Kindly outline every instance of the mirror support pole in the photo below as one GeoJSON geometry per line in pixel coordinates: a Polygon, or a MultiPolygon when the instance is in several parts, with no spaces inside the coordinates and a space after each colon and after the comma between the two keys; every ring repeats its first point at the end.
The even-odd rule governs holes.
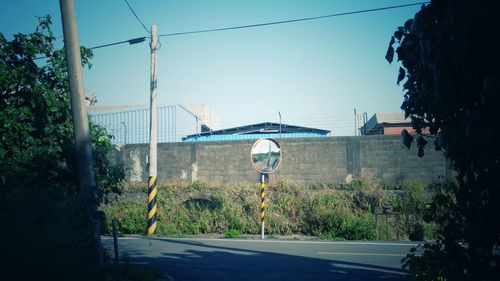
{"type": "Polygon", "coordinates": [[[261,181],[261,239],[265,239],[265,182],[270,173],[274,172],[279,166],[281,161],[281,153],[279,144],[275,141],[271,139],[262,138],[256,141],[252,147],[250,154],[251,161],[253,166],[260,174],[261,178],[260,183],[261,181]]]}
{"type": "Polygon", "coordinates": [[[265,235],[265,174],[263,173],[261,173],[261,239],[263,239],[265,238],[264,233],[265,235]]]}

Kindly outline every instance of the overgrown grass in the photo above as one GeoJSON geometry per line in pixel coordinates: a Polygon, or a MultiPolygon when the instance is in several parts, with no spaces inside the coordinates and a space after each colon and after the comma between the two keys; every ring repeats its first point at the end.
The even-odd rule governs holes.
{"type": "MultiPolygon", "coordinates": [[[[437,226],[423,221],[423,216],[432,197],[427,185],[411,182],[392,187],[381,187],[368,179],[353,180],[350,185],[315,185],[307,186],[281,182],[267,187],[266,194],[266,233],[273,235],[308,235],[328,239],[368,240],[381,239],[435,239],[437,226]],[[393,210],[389,214],[383,210],[393,210]]],[[[209,185],[199,182],[190,184],[160,184],[157,200],[158,204],[158,225],[156,234],[169,236],[217,233],[223,235],[232,231],[244,234],[260,234],[260,184],[209,185]]],[[[115,216],[119,225],[119,232],[123,234],[145,234],[146,224],[146,190],[143,183],[130,183],[125,186],[125,194],[116,201],[100,207],[106,215],[103,228],[106,233],[111,233],[111,219],[115,216]]]]}
{"type": "Polygon", "coordinates": [[[240,238],[241,236],[240,232],[237,230],[231,229],[227,231],[224,235],[225,238],[240,238]]]}

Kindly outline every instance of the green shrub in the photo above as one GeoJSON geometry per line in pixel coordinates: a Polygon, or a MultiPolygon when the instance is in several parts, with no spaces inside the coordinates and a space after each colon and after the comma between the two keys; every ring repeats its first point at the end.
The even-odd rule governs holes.
{"type": "Polygon", "coordinates": [[[420,223],[418,223],[414,225],[409,235],[409,239],[412,241],[423,241],[424,239],[425,232],[424,230],[424,226],[420,223]]]}
{"type": "Polygon", "coordinates": [[[439,238],[438,234],[439,226],[435,223],[423,223],[424,229],[424,239],[426,240],[430,240],[434,241],[438,239],[439,238]]]}
{"type": "Polygon", "coordinates": [[[307,235],[313,235],[328,239],[349,239],[353,240],[372,239],[375,237],[374,224],[374,220],[370,214],[363,215],[354,209],[354,205],[347,193],[333,192],[328,192],[318,197],[310,197],[305,201],[304,212],[301,217],[304,221],[303,233],[307,235]]]}
{"type": "MultiPolygon", "coordinates": [[[[312,235],[328,239],[368,240],[373,239],[396,239],[398,230],[400,238],[406,239],[415,234],[415,224],[423,224],[424,239],[435,239],[437,226],[430,221],[423,223],[423,215],[427,213],[426,207],[431,197],[426,185],[415,183],[404,183],[392,189],[399,189],[399,191],[384,190],[375,184],[362,180],[352,186],[358,190],[336,190],[330,185],[320,185],[308,186],[279,182],[276,186],[269,185],[266,191],[266,232],[275,235],[312,235]],[[396,220],[396,214],[391,214],[387,217],[383,214],[376,219],[376,214],[382,214],[382,206],[390,206],[394,211],[399,213],[400,220],[396,220]]],[[[157,223],[156,235],[173,235],[215,233],[224,234],[231,230],[247,234],[260,234],[260,186],[256,184],[237,184],[213,186],[197,182],[189,185],[175,184],[159,184],[157,223]]],[[[138,184],[125,185],[125,191],[134,190],[133,197],[130,193],[117,201],[101,207],[107,217],[103,228],[107,234],[111,232],[111,217],[117,217],[121,233],[133,233],[144,234],[146,227],[146,201],[147,195],[138,184]]]]}
{"type": "Polygon", "coordinates": [[[373,190],[357,191],[351,194],[352,200],[355,208],[365,212],[374,213],[382,209],[382,206],[386,204],[384,201],[387,201],[387,192],[383,190],[379,189],[375,189],[373,190]]]}
{"type": "Polygon", "coordinates": [[[130,201],[121,202],[116,200],[115,202],[101,206],[101,211],[105,212],[105,218],[102,230],[104,233],[110,235],[112,232],[112,219],[116,217],[118,228],[118,234],[145,234],[147,226],[147,208],[144,202],[130,201]]]}
{"type": "Polygon", "coordinates": [[[234,229],[231,229],[227,231],[224,235],[225,238],[240,238],[241,236],[240,232],[239,231],[234,229]]]}
{"type": "Polygon", "coordinates": [[[430,194],[428,194],[427,189],[428,186],[426,184],[414,182],[406,182],[402,184],[401,189],[406,192],[400,194],[400,200],[397,209],[402,213],[407,214],[411,214],[415,215],[422,218],[427,207],[430,203],[432,198],[430,194]]]}
{"type": "Polygon", "coordinates": [[[274,213],[268,212],[268,215],[266,215],[266,227],[268,232],[273,234],[280,235],[291,235],[295,233],[296,233],[296,226],[286,217],[278,213],[274,213]]]}
{"type": "Polygon", "coordinates": [[[363,214],[365,215],[355,216],[353,219],[352,223],[345,233],[344,237],[349,240],[371,240],[376,239],[375,227],[374,222],[374,217],[369,214],[363,214]]]}
{"type": "Polygon", "coordinates": [[[373,188],[373,187],[375,184],[371,178],[363,177],[361,178],[357,178],[353,179],[350,183],[344,184],[341,185],[342,188],[348,190],[367,190],[373,188]]]}

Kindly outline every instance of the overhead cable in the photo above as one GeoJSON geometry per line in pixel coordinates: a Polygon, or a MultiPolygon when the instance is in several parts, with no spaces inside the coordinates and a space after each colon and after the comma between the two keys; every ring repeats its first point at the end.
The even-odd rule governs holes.
{"type": "Polygon", "coordinates": [[[365,13],[401,8],[413,6],[422,5],[430,3],[431,2],[422,2],[400,5],[391,6],[383,7],[361,10],[345,12],[319,16],[302,18],[270,22],[254,24],[238,26],[209,29],[191,31],[162,34],[158,37],[168,37],[193,34],[214,32],[225,31],[240,29],[254,28],[259,27],[275,25],[293,23],[298,22],[315,20],[334,17],[365,13]]]}
{"type": "MultiPolygon", "coordinates": [[[[312,17],[295,19],[280,21],[247,25],[221,28],[200,30],[195,31],[179,32],[159,35],[158,37],[168,37],[201,33],[215,32],[249,28],[254,28],[258,27],[274,25],[290,23],[320,19],[334,17],[349,15],[372,12],[386,10],[408,7],[413,6],[427,4],[431,2],[420,2],[416,3],[392,6],[353,11],[340,13],[327,15],[312,17]]],[[[146,37],[139,37],[133,39],[107,44],[96,46],[89,49],[96,49],[125,43],[133,44],[143,42],[146,37]],[[133,41],[135,40],[143,40],[141,41],[133,41]]],[[[142,26],[149,34],[149,31],[136,14],[129,4],[127,0],[125,0],[130,9],[142,26]]]]}
{"type": "Polygon", "coordinates": [[[127,5],[128,6],[130,10],[138,21],[142,26],[145,29],[146,33],[150,34],[150,31],[148,29],[137,15],[127,0],[124,0],[127,5]]]}
{"type": "Polygon", "coordinates": [[[139,43],[144,42],[147,37],[137,37],[139,38],[135,38],[127,40],[112,43],[96,46],[90,48],[88,48],[92,50],[105,47],[122,44],[127,43],[131,44],[130,45],[139,43]]]}

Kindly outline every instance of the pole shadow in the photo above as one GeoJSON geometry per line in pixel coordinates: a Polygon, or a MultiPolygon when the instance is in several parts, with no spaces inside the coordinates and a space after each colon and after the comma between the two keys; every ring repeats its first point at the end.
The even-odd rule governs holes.
{"type": "MultiPolygon", "coordinates": [[[[304,256],[297,254],[284,254],[265,251],[266,243],[260,244],[260,250],[245,249],[234,245],[230,246],[209,245],[213,242],[199,242],[195,241],[161,238],[143,238],[135,240],[121,240],[121,252],[125,253],[130,257],[132,262],[158,267],[176,280],[215,280],[219,281],[232,280],[305,280],[311,281],[322,280],[347,280],[351,281],[364,280],[411,280],[403,270],[391,267],[370,264],[361,261],[356,262],[327,258],[323,259],[304,256]]],[[[112,242],[106,247],[112,250],[112,242]]]]}

